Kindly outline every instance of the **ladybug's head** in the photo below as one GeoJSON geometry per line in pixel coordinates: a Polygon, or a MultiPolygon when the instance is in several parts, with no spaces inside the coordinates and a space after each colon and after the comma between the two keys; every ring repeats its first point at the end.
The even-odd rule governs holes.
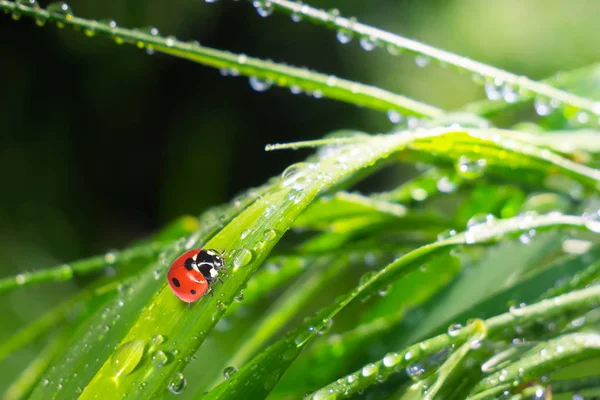
{"type": "Polygon", "coordinates": [[[224,266],[224,260],[220,253],[215,250],[209,249],[207,250],[201,250],[197,255],[195,261],[197,268],[202,274],[209,283],[210,284],[219,279],[219,272],[224,266]]]}

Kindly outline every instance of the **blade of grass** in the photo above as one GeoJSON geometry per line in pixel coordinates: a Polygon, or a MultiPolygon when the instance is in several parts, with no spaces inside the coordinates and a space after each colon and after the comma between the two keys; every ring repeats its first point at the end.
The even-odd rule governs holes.
{"type": "MultiPolygon", "coordinates": [[[[31,395],[30,399],[67,398],[78,397],[103,363],[108,359],[127,331],[134,316],[138,316],[141,309],[156,293],[163,284],[167,265],[186,248],[198,246],[200,242],[206,240],[233,218],[242,210],[270,189],[273,185],[268,183],[262,187],[253,189],[237,198],[229,205],[208,210],[199,220],[199,229],[186,240],[174,242],[168,251],[159,255],[159,263],[151,265],[134,276],[129,284],[120,286],[118,294],[102,304],[101,308],[80,325],[73,334],[69,351],[64,353],[55,361],[47,376],[48,385],[38,384],[31,395]]],[[[163,339],[154,338],[157,342],[163,339]]]]}
{"type": "Polygon", "coordinates": [[[0,9],[8,13],[17,12],[25,16],[88,32],[106,35],[113,38],[118,43],[126,43],[182,58],[215,68],[229,70],[235,75],[240,74],[264,81],[267,86],[272,84],[283,87],[297,87],[307,92],[384,112],[394,111],[419,117],[430,117],[442,114],[439,109],[378,88],[343,79],[337,77],[260,59],[209,48],[194,42],[183,42],[171,36],[164,37],[134,29],[121,28],[116,25],[78,17],[70,13],[50,12],[44,9],[31,7],[5,0],[0,0],[0,9]]]}
{"type": "Polygon", "coordinates": [[[504,392],[504,383],[509,382],[514,388],[522,383],[549,373],[573,363],[600,355],[600,335],[596,333],[574,333],[565,335],[540,344],[529,351],[517,361],[505,367],[501,370],[483,379],[473,390],[469,399],[480,399],[504,392]]]}
{"type": "MultiPolygon", "coordinates": [[[[450,346],[464,343],[475,331],[471,324],[459,330],[442,334],[413,345],[406,348],[397,353],[390,353],[381,360],[370,364],[369,374],[363,374],[363,368],[333,382],[319,390],[325,390],[339,398],[347,398],[377,383],[377,380],[385,380],[392,374],[402,371],[409,365],[417,362],[450,346]]],[[[573,311],[582,312],[598,307],[600,303],[600,286],[595,286],[542,301],[523,308],[518,313],[510,312],[493,317],[485,320],[488,338],[493,339],[503,335],[505,331],[511,332],[514,327],[518,325],[524,327],[537,321],[548,321],[556,317],[573,311]]],[[[512,384],[505,385],[510,388],[512,384]]]]}
{"type": "Polygon", "coordinates": [[[573,110],[565,109],[566,113],[574,117],[577,111],[582,110],[596,116],[600,116],[600,104],[589,99],[571,94],[555,88],[546,83],[534,81],[524,76],[520,76],[437,48],[388,32],[360,23],[355,20],[342,17],[336,14],[314,8],[306,4],[285,0],[269,0],[268,2],[274,10],[301,16],[304,20],[349,34],[396,51],[405,51],[417,56],[430,58],[442,64],[452,66],[461,71],[467,71],[473,73],[492,84],[511,92],[517,97],[530,98],[536,95],[559,101],[564,106],[570,106],[573,110]]]}
{"type": "Polygon", "coordinates": [[[237,372],[237,380],[220,384],[207,395],[207,399],[222,399],[234,398],[241,389],[251,398],[261,398],[266,397],[299,354],[303,347],[339,312],[353,301],[375,292],[405,275],[435,255],[460,245],[487,243],[509,235],[533,229],[546,229],[560,226],[585,227],[585,221],[580,217],[553,215],[530,217],[518,217],[489,224],[475,225],[465,232],[444,240],[418,248],[393,262],[367,279],[362,280],[358,287],[329,306],[317,312],[314,316],[261,353],[237,372]],[[249,377],[258,374],[266,374],[265,378],[259,381],[249,377]]]}
{"type": "Polygon", "coordinates": [[[290,395],[299,391],[306,392],[314,389],[315,385],[323,385],[349,369],[348,366],[365,357],[365,349],[377,344],[381,339],[383,335],[389,332],[402,321],[408,310],[418,305],[433,295],[460,271],[460,264],[457,258],[447,255],[437,257],[427,264],[427,268],[421,268],[408,274],[402,279],[395,283],[377,303],[370,307],[368,313],[369,319],[350,330],[317,339],[304,356],[296,361],[272,394],[281,395],[289,391],[290,395]]]}
{"type": "Polygon", "coordinates": [[[390,136],[361,147],[359,154],[340,165],[340,161],[345,154],[354,149],[341,149],[321,158],[318,164],[293,166],[285,172],[282,184],[251,205],[206,244],[206,248],[228,249],[229,253],[226,262],[233,270],[223,285],[215,285],[215,297],[205,296],[189,308],[174,296],[164,283],[158,287],[157,294],[142,312],[121,341],[121,345],[139,343],[141,352],[143,343],[151,344],[151,338],[157,335],[169,338],[167,342],[152,349],[173,354],[178,361],[159,366],[152,363],[149,357],[136,358],[139,363],[130,374],[116,377],[112,364],[115,359],[106,360],[82,394],[81,399],[94,398],[100,391],[106,399],[119,398],[126,392],[129,398],[145,398],[162,395],[168,391],[180,391],[184,381],[180,372],[184,367],[246,283],[299,213],[324,189],[404,147],[410,139],[403,136],[390,136]]]}
{"type": "Polygon", "coordinates": [[[27,398],[33,389],[41,380],[42,376],[58,353],[64,350],[69,337],[65,328],[52,336],[41,352],[20,375],[18,379],[13,382],[5,391],[2,398],[5,400],[19,400],[27,398]]]}

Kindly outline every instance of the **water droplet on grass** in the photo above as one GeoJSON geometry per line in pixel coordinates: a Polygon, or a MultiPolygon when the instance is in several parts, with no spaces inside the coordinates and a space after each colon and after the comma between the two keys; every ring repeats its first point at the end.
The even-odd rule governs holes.
{"type": "Polygon", "coordinates": [[[231,376],[237,372],[237,370],[235,367],[231,366],[227,367],[226,367],[223,372],[224,379],[229,379],[231,376]]]}
{"type": "Polygon", "coordinates": [[[458,323],[454,323],[456,324],[452,324],[448,327],[447,332],[450,336],[454,337],[457,336],[462,328],[462,325],[458,323]]]}
{"type": "Polygon", "coordinates": [[[253,76],[249,78],[249,83],[253,90],[257,91],[258,92],[263,92],[267,90],[271,87],[273,82],[270,80],[266,79],[264,80],[254,76],[253,76]]]}
{"type": "Polygon", "coordinates": [[[372,363],[363,367],[361,371],[362,376],[367,377],[372,375],[379,370],[376,364],[372,363]]]}
{"type": "Polygon", "coordinates": [[[232,257],[232,261],[234,266],[234,270],[236,270],[241,267],[248,265],[251,261],[253,257],[252,253],[250,250],[242,248],[235,251],[232,257]]]}
{"type": "Polygon", "coordinates": [[[176,374],[171,380],[168,385],[168,388],[171,393],[176,394],[181,394],[184,390],[186,386],[186,380],[183,374],[179,372],[176,373],[176,374]]]}
{"type": "Polygon", "coordinates": [[[270,1],[266,0],[257,0],[253,2],[253,3],[258,15],[264,18],[269,16],[272,14],[273,10],[273,5],[270,1]]]}
{"type": "Polygon", "coordinates": [[[466,156],[461,156],[458,161],[456,166],[456,170],[459,175],[466,179],[472,180],[478,178],[483,175],[484,170],[487,164],[486,159],[480,159],[474,160],[466,156]]]}
{"type": "Polygon", "coordinates": [[[112,356],[111,363],[113,370],[117,376],[125,376],[131,373],[138,365],[143,355],[145,343],[141,340],[132,340],[120,346],[112,356]]]}
{"type": "Polygon", "coordinates": [[[168,357],[164,352],[159,350],[152,353],[151,358],[152,363],[157,366],[160,367],[164,366],[168,361],[168,357]]]}
{"type": "Polygon", "coordinates": [[[163,343],[164,341],[164,337],[163,335],[157,334],[152,337],[152,344],[156,346],[157,346],[163,343]]]}
{"type": "Polygon", "coordinates": [[[394,124],[397,124],[401,122],[402,120],[402,115],[397,111],[393,110],[389,110],[387,114],[388,116],[389,121],[394,124]]]}
{"type": "Polygon", "coordinates": [[[372,51],[375,47],[375,42],[370,38],[365,37],[361,37],[360,40],[360,46],[366,51],[372,51]]]}

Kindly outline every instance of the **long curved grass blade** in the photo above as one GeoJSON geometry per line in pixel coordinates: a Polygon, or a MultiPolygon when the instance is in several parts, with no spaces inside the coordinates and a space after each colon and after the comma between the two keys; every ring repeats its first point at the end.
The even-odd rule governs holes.
{"type": "Polygon", "coordinates": [[[374,305],[370,307],[369,320],[359,324],[354,329],[318,338],[304,356],[296,361],[273,392],[274,396],[295,393],[299,391],[306,392],[313,390],[315,386],[326,384],[348,370],[347,365],[364,356],[364,349],[376,343],[386,334],[393,330],[404,318],[408,310],[417,306],[431,297],[445,285],[460,271],[461,267],[457,258],[447,255],[441,255],[428,262],[426,268],[421,268],[408,274],[402,279],[393,284],[391,288],[378,293],[384,296],[374,305]]]}
{"type": "MultiPolygon", "coordinates": [[[[337,398],[347,398],[373,385],[377,384],[379,380],[384,380],[393,374],[403,370],[411,364],[417,363],[430,356],[451,346],[464,343],[475,331],[472,324],[458,330],[439,335],[408,347],[397,353],[393,352],[388,354],[381,360],[369,364],[368,373],[364,374],[365,368],[356,371],[320,389],[314,393],[326,393],[337,398]]],[[[517,325],[524,328],[537,321],[548,321],[558,316],[567,314],[574,311],[583,313],[600,306],[600,284],[592,287],[542,301],[520,309],[518,313],[510,312],[485,320],[488,338],[492,339],[512,330],[517,325]]],[[[513,387],[511,382],[508,387],[513,387]]]]}
{"type": "Polygon", "coordinates": [[[42,283],[59,282],[96,272],[108,267],[113,267],[134,261],[146,260],[158,255],[168,247],[167,243],[188,235],[197,229],[198,220],[190,215],[178,219],[165,227],[152,238],[146,242],[135,245],[121,251],[110,251],[102,255],[88,258],[50,268],[29,272],[20,273],[14,276],[0,279],[0,295],[9,291],[42,283]]]}
{"type": "Polygon", "coordinates": [[[0,343],[0,360],[4,359],[9,355],[25,346],[54,328],[61,325],[67,320],[75,320],[78,315],[82,313],[80,304],[86,304],[95,297],[102,297],[108,295],[117,290],[121,282],[113,282],[86,290],[80,293],[63,303],[26,326],[5,340],[0,343]]]}
{"type": "MultiPolygon", "coordinates": [[[[64,353],[55,361],[45,378],[33,391],[30,399],[67,398],[78,397],[97,371],[111,355],[129,328],[129,324],[120,321],[132,321],[144,306],[158,291],[163,284],[166,266],[186,248],[199,245],[199,241],[207,240],[226,223],[230,221],[243,209],[254,202],[256,198],[270,190],[273,184],[267,184],[262,187],[254,189],[234,200],[231,205],[208,210],[199,220],[199,229],[190,236],[187,241],[176,241],[167,252],[161,253],[158,265],[154,264],[139,273],[126,285],[120,286],[117,295],[104,302],[99,310],[80,325],[73,334],[69,352],[64,353]]],[[[163,339],[154,338],[157,343],[163,339]]]]}
{"type": "MultiPolygon", "coordinates": [[[[350,266],[352,262],[346,257],[335,259],[331,256],[323,256],[316,260],[299,279],[295,282],[274,302],[249,331],[244,333],[246,339],[225,364],[226,367],[232,367],[236,368],[244,363],[266,344],[270,342],[283,325],[305,308],[308,302],[333,279],[350,266]]],[[[219,383],[220,379],[212,385],[214,386],[219,383]]]]}
{"type": "Polygon", "coordinates": [[[526,353],[518,360],[482,380],[473,390],[469,399],[482,399],[504,392],[506,381],[515,387],[524,382],[555,371],[557,369],[579,361],[596,357],[600,354],[600,335],[596,333],[584,333],[580,332],[564,335],[540,344],[526,353]]]}
{"type": "Polygon", "coordinates": [[[142,259],[148,259],[157,255],[169,246],[157,243],[151,243],[133,247],[119,252],[110,252],[101,256],[97,256],[50,268],[29,272],[21,273],[14,276],[0,279],[0,294],[13,290],[17,288],[26,287],[42,283],[59,282],[72,279],[77,276],[81,276],[98,271],[110,266],[135,260],[142,259]]]}
{"type": "Polygon", "coordinates": [[[54,22],[59,25],[71,27],[95,34],[102,34],[111,37],[118,43],[127,43],[192,61],[215,68],[221,69],[233,75],[239,74],[250,77],[256,82],[266,87],[273,85],[289,88],[293,87],[308,93],[313,93],[317,97],[326,97],[385,112],[394,111],[418,117],[433,117],[443,113],[439,109],[390,92],[379,88],[312,71],[247,56],[243,54],[236,54],[202,46],[196,42],[183,42],[171,36],[163,37],[156,32],[150,31],[146,33],[135,29],[119,28],[115,22],[104,23],[74,16],[71,12],[59,13],[32,7],[5,0],[0,0],[0,9],[8,13],[13,12],[47,22],[54,22]]]}
{"type": "MultiPolygon", "coordinates": [[[[576,69],[558,73],[542,81],[542,83],[580,95],[585,96],[592,99],[596,99],[597,97],[588,92],[594,86],[589,84],[590,80],[597,80],[600,73],[600,64],[596,64],[591,65],[576,69]],[[582,85],[585,89],[583,90],[579,89],[582,85]],[[583,85],[582,82],[588,83],[583,85]]],[[[517,107],[532,100],[532,97],[523,97],[519,96],[515,101],[510,103],[491,100],[483,100],[470,103],[460,109],[468,112],[483,116],[490,117],[512,108],[517,107]]],[[[548,102],[541,102],[535,107],[540,110],[542,115],[545,113],[544,107],[548,108],[548,102]]]]}
{"type": "Polygon", "coordinates": [[[362,146],[358,154],[340,166],[340,161],[350,149],[342,149],[322,157],[318,163],[292,166],[283,174],[283,182],[250,206],[212,238],[204,247],[229,250],[226,262],[230,267],[230,276],[224,280],[224,285],[215,285],[215,297],[205,296],[189,308],[173,295],[164,283],[157,285],[157,294],[142,312],[121,341],[121,346],[136,344],[135,352],[141,353],[129,374],[121,374],[113,366],[120,361],[118,352],[109,360],[105,358],[103,365],[81,395],[81,399],[93,398],[98,393],[102,392],[106,399],[119,398],[126,391],[129,398],[146,398],[163,394],[169,390],[179,392],[184,384],[184,378],[181,371],[232,302],[238,296],[249,279],[299,213],[324,189],[406,146],[410,138],[403,136],[390,136],[362,146]],[[151,346],[151,351],[161,351],[178,360],[159,366],[152,362],[150,355],[142,357],[151,346]],[[153,346],[151,339],[156,336],[168,338],[163,344],[153,346]]]}
{"type": "MultiPolygon", "coordinates": [[[[494,129],[481,129],[441,128],[419,132],[404,131],[394,134],[413,138],[408,146],[414,149],[434,154],[438,156],[442,155],[458,161],[461,156],[467,157],[467,162],[484,158],[485,162],[479,163],[479,167],[495,165],[504,166],[508,164],[513,168],[526,168],[534,165],[539,168],[542,164],[550,164],[565,174],[595,188],[600,180],[600,171],[596,170],[562,157],[546,149],[538,147],[522,140],[522,134],[518,132],[494,129]]],[[[310,141],[266,146],[268,150],[295,149],[304,147],[327,146],[338,145],[335,139],[327,139],[319,141],[310,141]]],[[[369,138],[361,138],[359,143],[366,143],[371,140],[389,136],[382,135],[369,138]]],[[[479,176],[482,171],[480,167],[474,176],[479,176]]]]}
{"type": "Polygon", "coordinates": [[[488,243],[513,234],[534,229],[546,229],[559,226],[586,227],[586,222],[583,218],[553,214],[531,218],[527,217],[518,217],[488,224],[475,225],[465,232],[443,240],[418,248],[393,262],[367,279],[363,279],[355,289],[331,305],[317,312],[314,316],[261,353],[237,372],[235,382],[224,382],[208,393],[207,399],[224,399],[235,398],[241,389],[251,398],[261,398],[266,397],[306,344],[343,309],[353,301],[375,292],[404,276],[435,255],[460,245],[488,243]],[[267,374],[263,381],[249,380],[249,376],[258,374],[267,374]]]}
{"type": "Polygon", "coordinates": [[[43,374],[50,365],[52,361],[60,351],[62,351],[67,343],[68,339],[67,331],[64,328],[54,335],[53,335],[40,353],[21,374],[18,379],[13,382],[5,391],[2,398],[5,400],[19,400],[27,398],[35,386],[40,381],[43,374]]]}
{"type": "MultiPolygon", "coordinates": [[[[600,103],[559,90],[545,83],[534,81],[526,77],[517,75],[434,47],[388,32],[360,23],[355,20],[314,8],[306,4],[285,0],[269,0],[268,2],[274,10],[301,16],[304,20],[343,32],[349,36],[355,36],[379,46],[383,46],[398,51],[406,51],[416,56],[425,57],[456,68],[459,70],[473,73],[485,80],[498,91],[510,92],[512,97],[530,98],[536,96],[542,96],[548,99],[554,99],[564,106],[571,106],[576,111],[564,110],[567,114],[574,117],[577,111],[584,111],[595,117],[595,124],[600,113],[600,103]]],[[[255,2],[261,6],[263,2],[255,2]]]]}

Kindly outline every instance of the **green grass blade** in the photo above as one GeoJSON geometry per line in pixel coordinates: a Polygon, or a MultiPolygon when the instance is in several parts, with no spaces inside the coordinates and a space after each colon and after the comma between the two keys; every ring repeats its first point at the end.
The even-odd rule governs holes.
{"type": "Polygon", "coordinates": [[[54,363],[46,377],[48,384],[39,383],[32,394],[30,399],[69,398],[77,397],[88,384],[98,370],[111,355],[129,328],[129,323],[137,317],[144,306],[164,284],[165,269],[170,261],[180,254],[185,246],[197,246],[199,241],[207,240],[226,223],[230,221],[242,210],[271,188],[269,184],[259,188],[253,189],[227,206],[208,210],[199,220],[199,229],[190,236],[186,242],[176,241],[169,250],[159,255],[159,264],[152,265],[139,273],[124,285],[119,286],[118,294],[101,304],[102,307],[77,328],[71,339],[69,351],[61,355],[54,363]]]}
{"type": "MultiPolygon", "coordinates": [[[[346,398],[362,391],[395,373],[402,371],[409,365],[420,361],[450,346],[464,343],[475,331],[473,325],[469,325],[455,332],[442,334],[413,345],[406,348],[397,353],[390,353],[381,360],[369,364],[368,374],[364,374],[364,367],[324,387],[315,393],[324,391],[340,398],[346,398]]],[[[548,321],[555,317],[575,311],[580,312],[585,312],[600,306],[600,284],[592,287],[550,299],[522,308],[518,313],[510,312],[493,317],[484,321],[487,328],[487,337],[491,339],[509,332],[516,326],[526,327],[530,324],[541,321],[548,321]]],[[[508,384],[509,389],[513,384],[508,384]]]]}
{"type": "Polygon", "coordinates": [[[360,151],[340,168],[339,160],[351,149],[342,149],[322,157],[317,164],[291,166],[285,173],[281,184],[251,205],[206,244],[205,248],[228,249],[229,254],[226,261],[232,271],[223,285],[216,285],[214,297],[205,296],[190,308],[174,296],[164,282],[156,288],[157,294],[142,312],[121,341],[122,346],[132,343],[146,344],[143,351],[151,346],[152,338],[157,335],[168,338],[164,344],[152,347],[152,351],[161,351],[172,355],[178,361],[159,366],[152,363],[150,355],[135,359],[139,362],[129,374],[116,377],[113,365],[118,356],[105,360],[103,365],[81,395],[81,399],[92,398],[102,392],[105,399],[120,398],[125,391],[129,398],[145,398],[164,395],[169,390],[176,392],[183,390],[183,377],[180,372],[185,366],[228,307],[240,293],[249,279],[296,217],[315,197],[320,191],[362,169],[371,165],[404,147],[410,139],[404,136],[390,136],[361,147],[360,151]]]}
{"type": "Polygon", "coordinates": [[[508,381],[514,388],[520,384],[554,371],[576,362],[600,356],[600,335],[596,333],[571,333],[540,344],[529,351],[517,361],[503,368],[499,371],[483,379],[473,390],[470,399],[477,399],[486,398],[491,395],[498,394],[504,391],[503,385],[508,381]]]}
{"type": "Polygon", "coordinates": [[[171,36],[165,37],[150,32],[146,33],[136,29],[127,29],[93,20],[77,17],[69,13],[62,14],[24,5],[17,6],[15,2],[0,0],[0,9],[10,14],[19,6],[19,13],[25,16],[70,27],[94,34],[102,34],[111,37],[118,43],[126,43],[196,62],[208,66],[229,71],[234,75],[239,74],[250,77],[267,86],[273,85],[290,88],[295,87],[319,97],[326,97],[384,112],[394,111],[418,117],[433,117],[443,113],[439,109],[390,92],[379,88],[308,70],[246,56],[209,48],[194,42],[182,42],[171,36]]]}
{"type": "Polygon", "coordinates": [[[50,339],[41,352],[20,375],[18,379],[13,382],[5,391],[2,398],[5,400],[19,400],[27,398],[35,386],[42,380],[42,376],[59,352],[64,350],[68,337],[66,329],[62,329],[50,339]]]}
{"type": "Polygon", "coordinates": [[[241,390],[252,398],[262,398],[267,396],[304,347],[338,313],[353,301],[375,292],[404,276],[435,255],[460,245],[469,244],[481,244],[494,241],[504,237],[533,229],[547,229],[553,227],[565,226],[586,228],[586,221],[580,217],[565,216],[554,214],[534,217],[517,217],[506,220],[472,226],[469,230],[445,240],[440,241],[418,248],[393,262],[367,279],[362,280],[356,288],[331,305],[319,311],[314,316],[261,353],[237,372],[235,381],[221,383],[207,395],[208,399],[222,399],[235,398],[241,390]],[[257,374],[267,374],[262,380],[250,379],[257,374]]]}
{"type": "MultiPolygon", "coordinates": [[[[462,71],[473,73],[497,88],[498,91],[509,91],[517,97],[530,98],[536,96],[541,96],[559,101],[564,106],[571,106],[577,111],[581,110],[588,113],[592,116],[600,117],[600,104],[592,100],[565,92],[555,88],[545,83],[534,81],[526,77],[517,75],[434,47],[388,32],[307,5],[287,0],[268,0],[274,10],[301,16],[304,20],[346,33],[371,42],[378,46],[382,46],[400,51],[405,51],[417,56],[429,58],[443,64],[452,66],[462,71]]],[[[570,115],[575,116],[575,114],[565,110],[570,115]]]]}

